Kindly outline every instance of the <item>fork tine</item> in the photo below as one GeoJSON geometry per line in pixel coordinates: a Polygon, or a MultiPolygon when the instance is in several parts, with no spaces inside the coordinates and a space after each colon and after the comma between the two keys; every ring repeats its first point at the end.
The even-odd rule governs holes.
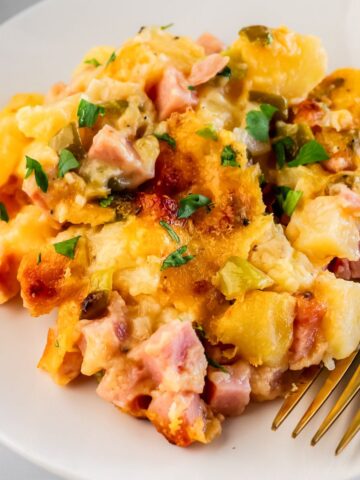
{"type": "Polygon", "coordinates": [[[320,373],[321,369],[319,366],[308,367],[304,374],[297,384],[297,390],[286,397],[272,424],[272,429],[276,430],[286,418],[294,408],[301,399],[320,373]]]}
{"type": "Polygon", "coordinates": [[[317,412],[325,402],[334,390],[341,380],[351,365],[358,352],[355,352],[345,359],[338,361],[336,365],[335,369],[330,372],[324,384],[305,413],[296,426],[292,434],[294,438],[299,434],[317,412]]]}
{"type": "Polygon", "coordinates": [[[360,366],[359,364],[350,381],[346,387],[336,403],[323,422],[311,441],[311,445],[315,445],[326,432],[344,410],[358,392],[360,388],[360,366]]]}
{"type": "Polygon", "coordinates": [[[360,408],[352,421],[349,427],[345,433],[339,444],[336,449],[335,454],[338,455],[348,444],[360,429],[360,408]]]}

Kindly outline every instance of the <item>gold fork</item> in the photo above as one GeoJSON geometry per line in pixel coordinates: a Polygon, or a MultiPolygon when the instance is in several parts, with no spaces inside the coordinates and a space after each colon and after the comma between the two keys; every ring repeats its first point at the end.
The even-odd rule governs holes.
{"type": "MultiPolygon", "coordinates": [[[[336,362],[334,370],[330,371],[323,385],[314,399],[294,429],[292,436],[295,438],[309,422],[329,397],[346,373],[352,364],[356,364],[356,369],[347,385],[334,406],[324,420],[312,439],[310,444],[315,445],[326,432],[345,409],[356,395],[360,389],[360,354],[356,351],[345,359],[336,362]]],[[[305,370],[300,380],[296,385],[296,389],[287,396],[284,401],[272,424],[272,429],[276,430],[286,418],[298,403],[323,369],[319,366],[313,366],[305,370]]],[[[359,409],[337,447],[335,453],[337,455],[344,449],[360,429],[360,409],[359,409]]]]}

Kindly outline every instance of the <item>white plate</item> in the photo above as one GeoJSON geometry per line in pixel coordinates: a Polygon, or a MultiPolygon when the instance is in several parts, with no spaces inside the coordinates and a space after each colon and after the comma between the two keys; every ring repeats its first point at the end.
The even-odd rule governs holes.
{"type": "MultiPolygon", "coordinates": [[[[315,449],[309,446],[309,440],[323,414],[319,415],[296,441],[290,439],[290,432],[302,409],[297,409],[277,434],[270,431],[270,425],[279,403],[250,406],[242,417],[225,422],[223,435],[209,447],[197,446],[182,450],[170,445],[147,423],[129,417],[97,398],[93,382],[81,383],[63,389],[54,385],[48,377],[36,368],[50,322],[50,318],[30,319],[17,301],[0,308],[0,362],[1,368],[0,405],[0,440],[28,458],[65,477],[90,480],[109,480],[123,478],[134,480],[192,480],[228,478],[292,480],[347,480],[360,478],[359,438],[338,458],[333,455],[334,448],[356,406],[355,402],[315,449]]],[[[285,24],[298,31],[320,35],[329,53],[330,67],[360,65],[359,35],[360,1],[303,0],[299,2],[256,0],[208,0],[204,1],[182,0],[175,3],[169,0],[133,0],[125,2],[118,0],[54,0],[39,4],[0,27],[0,47],[1,73],[0,104],[4,104],[9,95],[21,91],[45,90],[54,81],[68,78],[71,70],[89,47],[98,44],[117,44],[135,33],[141,25],[175,23],[174,31],[195,36],[206,30],[214,32],[229,43],[241,26],[257,23],[273,25],[285,24]]]]}

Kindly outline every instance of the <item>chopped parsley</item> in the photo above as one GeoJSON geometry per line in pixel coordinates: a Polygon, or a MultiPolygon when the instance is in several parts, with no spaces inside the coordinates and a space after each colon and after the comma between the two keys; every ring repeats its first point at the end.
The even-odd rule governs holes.
{"type": "Polygon", "coordinates": [[[225,373],[229,373],[229,372],[225,367],[221,365],[216,361],[210,357],[209,358],[206,354],[206,358],[208,362],[208,364],[214,368],[218,369],[225,373]]]}
{"type": "Polygon", "coordinates": [[[161,31],[162,30],[166,30],[172,27],[173,25],[174,27],[174,23],[172,23],[162,26],[160,26],[161,31]]]}
{"type": "Polygon", "coordinates": [[[288,167],[298,167],[296,166],[311,164],[323,161],[329,159],[329,157],[325,150],[323,146],[315,140],[310,140],[302,146],[294,159],[287,164],[288,167]]]}
{"type": "Polygon", "coordinates": [[[216,131],[214,127],[212,125],[208,125],[203,128],[196,131],[196,134],[206,139],[210,139],[216,141],[218,140],[218,136],[216,131]]]}
{"type": "Polygon", "coordinates": [[[106,68],[108,65],[116,60],[116,54],[114,50],[110,56],[105,65],[106,68]]]}
{"type": "Polygon", "coordinates": [[[60,178],[64,177],[65,174],[71,170],[78,168],[80,164],[79,163],[75,157],[72,152],[66,149],[64,149],[60,152],[60,156],[58,166],[58,177],[60,178]]]}
{"type": "Polygon", "coordinates": [[[232,73],[231,68],[229,66],[225,66],[221,71],[217,73],[217,76],[221,76],[223,77],[230,78],[232,73]]]}
{"type": "Polygon", "coordinates": [[[272,105],[264,103],[260,105],[260,110],[255,110],[249,111],[246,115],[246,129],[250,135],[254,138],[259,141],[265,142],[269,140],[269,129],[270,121],[275,113],[278,109],[272,105]]]}
{"type": "Polygon", "coordinates": [[[296,191],[286,186],[281,186],[276,188],[279,193],[276,196],[277,203],[283,212],[290,217],[293,213],[297,205],[303,194],[303,191],[296,191]]]}
{"type": "Polygon", "coordinates": [[[36,183],[41,190],[45,193],[47,192],[48,188],[48,179],[47,175],[43,169],[41,164],[36,160],[30,157],[26,156],[26,168],[25,179],[28,178],[34,171],[36,183]]]}
{"type": "Polygon", "coordinates": [[[179,248],[166,257],[161,267],[161,270],[164,270],[168,268],[181,266],[187,263],[195,257],[191,255],[183,255],[186,251],[188,246],[184,245],[179,248]]]}
{"type": "Polygon", "coordinates": [[[102,65],[101,64],[96,58],[90,58],[92,59],[88,59],[83,62],[86,64],[88,64],[94,66],[95,68],[102,65]]]}
{"type": "Polygon", "coordinates": [[[69,258],[74,259],[76,247],[81,236],[78,236],[64,241],[53,244],[56,252],[60,254],[69,258]]]}
{"type": "Polygon", "coordinates": [[[236,160],[237,155],[236,152],[231,145],[228,145],[223,148],[221,155],[221,165],[223,166],[240,167],[240,166],[236,160]]]}
{"type": "Polygon", "coordinates": [[[154,135],[158,140],[166,142],[172,149],[175,149],[176,147],[176,140],[168,134],[166,133],[160,134],[154,133],[154,135]]]}
{"type": "Polygon", "coordinates": [[[285,166],[287,158],[293,151],[295,147],[295,143],[293,139],[289,136],[287,136],[277,141],[273,144],[273,149],[275,153],[276,157],[276,161],[279,168],[283,168],[285,166]]]}
{"type": "Polygon", "coordinates": [[[99,115],[104,116],[105,112],[105,107],[91,103],[84,99],[81,99],[78,107],[77,114],[79,122],[79,127],[93,127],[96,122],[99,115]]]}
{"type": "Polygon", "coordinates": [[[189,85],[187,87],[188,90],[193,91],[196,89],[195,86],[189,85]]]}
{"type": "Polygon", "coordinates": [[[179,203],[179,208],[177,216],[179,218],[188,218],[196,211],[200,208],[205,207],[209,210],[212,204],[211,199],[203,195],[199,194],[190,194],[186,197],[181,199],[179,203]]]}
{"type": "Polygon", "coordinates": [[[176,243],[180,243],[180,239],[176,232],[173,229],[166,221],[162,220],[159,223],[167,232],[171,239],[172,238],[176,243]]]}
{"type": "Polygon", "coordinates": [[[7,222],[9,222],[9,216],[5,205],[1,202],[0,203],[0,220],[7,222]]]}
{"type": "Polygon", "coordinates": [[[37,260],[37,265],[39,265],[42,261],[42,256],[41,251],[38,255],[37,260]]]}
{"type": "Polygon", "coordinates": [[[59,348],[60,346],[58,339],[57,338],[54,344],[55,348],[59,348]]]}
{"type": "Polygon", "coordinates": [[[110,206],[114,199],[114,196],[110,195],[108,197],[104,198],[99,201],[99,205],[104,208],[106,208],[110,206]]]}

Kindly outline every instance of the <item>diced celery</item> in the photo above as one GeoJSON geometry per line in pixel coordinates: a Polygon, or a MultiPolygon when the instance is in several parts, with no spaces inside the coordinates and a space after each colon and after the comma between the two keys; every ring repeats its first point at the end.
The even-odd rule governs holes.
{"type": "Polygon", "coordinates": [[[228,300],[233,299],[245,293],[246,291],[259,289],[260,290],[264,289],[270,286],[274,283],[272,279],[255,267],[249,262],[243,258],[234,256],[235,257],[230,257],[222,268],[217,274],[215,280],[215,284],[228,300]]]}
{"type": "Polygon", "coordinates": [[[51,139],[49,143],[50,147],[54,149],[58,154],[64,149],[68,149],[79,160],[83,157],[85,153],[82,144],[77,127],[74,123],[72,123],[62,129],[51,139]]]}

